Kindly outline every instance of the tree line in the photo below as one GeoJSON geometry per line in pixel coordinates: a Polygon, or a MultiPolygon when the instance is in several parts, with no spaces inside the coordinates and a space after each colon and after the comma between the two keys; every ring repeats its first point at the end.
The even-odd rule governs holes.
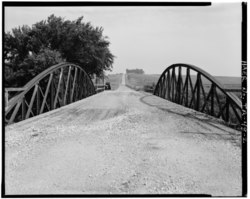
{"type": "Polygon", "coordinates": [[[144,73],[143,69],[126,69],[126,73],[128,74],[132,73],[137,74],[144,74],[144,73]]]}
{"type": "Polygon", "coordinates": [[[109,47],[110,43],[107,37],[103,36],[103,27],[93,27],[90,22],[82,22],[83,17],[80,17],[76,20],[72,21],[51,15],[45,20],[36,23],[30,27],[24,24],[22,27],[13,28],[11,32],[4,33],[4,61],[5,87],[21,87],[23,86],[34,77],[49,67],[61,62],[71,62],[80,66],[90,75],[95,74],[98,76],[103,74],[104,70],[112,70],[112,66],[114,59],[114,55],[110,52],[109,47]]]}

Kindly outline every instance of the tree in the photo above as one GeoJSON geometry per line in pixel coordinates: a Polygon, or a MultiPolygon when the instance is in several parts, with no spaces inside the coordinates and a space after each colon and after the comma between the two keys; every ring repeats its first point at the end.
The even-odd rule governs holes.
{"type": "Polygon", "coordinates": [[[143,69],[130,69],[132,70],[126,69],[126,73],[128,74],[129,73],[140,74],[144,74],[144,73],[143,69]]]}
{"type": "Polygon", "coordinates": [[[6,74],[6,81],[7,85],[12,85],[16,84],[19,86],[23,86],[25,81],[26,83],[36,75],[45,69],[53,65],[62,61],[72,62],[79,65],[90,75],[94,73],[100,75],[106,70],[111,70],[114,58],[109,49],[110,42],[107,40],[108,38],[103,36],[103,27],[93,27],[90,22],[86,23],[82,22],[83,16],[74,21],[64,20],[63,18],[52,15],[45,20],[38,22],[31,27],[27,26],[24,26],[12,29],[12,33],[9,32],[4,34],[4,58],[8,66],[6,66],[12,70],[5,70],[7,74],[13,71],[14,75],[6,74]],[[13,79],[16,79],[15,83],[13,83],[13,79]]]}
{"type": "Polygon", "coordinates": [[[64,61],[61,56],[59,52],[55,50],[51,50],[47,48],[42,48],[37,54],[35,53],[29,54],[23,61],[19,66],[17,72],[12,72],[14,71],[10,69],[12,65],[7,64],[5,67],[6,72],[5,73],[6,82],[5,82],[7,87],[17,87],[24,86],[27,82],[40,73],[50,66],[54,65],[63,61],[64,61]]]}

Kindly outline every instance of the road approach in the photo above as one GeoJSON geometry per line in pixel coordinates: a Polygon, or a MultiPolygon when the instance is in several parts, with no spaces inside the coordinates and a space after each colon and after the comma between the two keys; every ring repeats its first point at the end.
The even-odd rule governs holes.
{"type": "Polygon", "coordinates": [[[212,117],[181,106],[147,93],[134,91],[125,86],[125,77],[116,91],[106,91],[61,108],[6,127],[5,136],[6,159],[5,164],[5,178],[6,194],[210,194],[216,196],[238,196],[242,194],[241,157],[241,136],[239,132],[227,127],[212,117]]]}

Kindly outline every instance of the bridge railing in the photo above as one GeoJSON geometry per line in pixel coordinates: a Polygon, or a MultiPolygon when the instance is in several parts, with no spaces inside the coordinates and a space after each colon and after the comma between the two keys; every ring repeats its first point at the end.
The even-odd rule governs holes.
{"type": "MultiPolygon", "coordinates": [[[[5,124],[9,124],[23,120],[43,113],[63,106],[87,97],[92,95],[96,93],[95,88],[88,74],[80,67],[74,64],[70,63],[60,63],[49,68],[44,71],[29,82],[22,89],[21,87],[22,92],[8,101],[7,97],[7,105],[5,108],[5,124]]],[[[9,90],[16,90],[16,88],[12,89],[6,89],[9,90]]]]}
{"type": "Polygon", "coordinates": [[[13,98],[15,97],[23,91],[27,89],[24,87],[20,87],[22,88],[5,88],[5,108],[8,107],[9,102],[10,98],[11,95],[12,97],[11,97],[12,99],[11,100],[15,99],[13,98]],[[10,93],[11,93],[13,94],[10,95],[10,93]]]}
{"type": "Polygon", "coordinates": [[[223,119],[226,123],[232,126],[240,127],[241,121],[241,115],[242,107],[241,100],[235,95],[228,90],[224,89],[223,85],[222,85],[212,76],[208,73],[201,69],[195,66],[186,64],[178,63],[180,64],[174,64],[168,67],[162,74],[159,79],[153,94],[176,103],[196,110],[213,116],[219,118],[223,119]]]}

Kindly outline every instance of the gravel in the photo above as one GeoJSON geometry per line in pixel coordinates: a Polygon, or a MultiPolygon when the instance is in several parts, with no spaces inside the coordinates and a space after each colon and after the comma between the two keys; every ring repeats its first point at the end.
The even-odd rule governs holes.
{"type": "Polygon", "coordinates": [[[146,93],[133,91],[122,84],[116,91],[106,91],[61,108],[7,127],[5,132],[6,138],[5,142],[6,154],[5,167],[6,171],[5,176],[6,194],[210,194],[214,196],[240,196],[242,188],[241,163],[241,133],[228,127],[219,120],[146,93]]]}

